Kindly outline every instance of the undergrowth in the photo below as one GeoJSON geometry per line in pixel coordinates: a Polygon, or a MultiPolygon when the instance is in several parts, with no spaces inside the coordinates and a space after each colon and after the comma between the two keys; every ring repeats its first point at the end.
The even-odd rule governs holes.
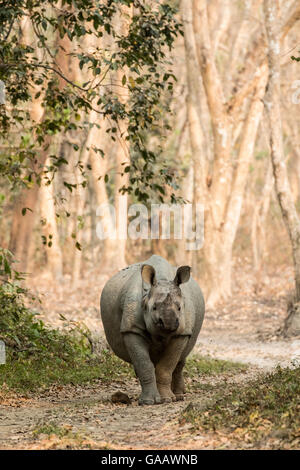
{"type": "Polygon", "coordinates": [[[181,419],[193,424],[194,431],[220,431],[248,443],[259,443],[263,447],[268,441],[270,445],[282,447],[287,442],[287,447],[296,448],[300,445],[300,367],[290,369],[278,367],[276,370],[244,385],[240,384],[232,385],[228,388],[219,392],[214,398],[202,406],[190,404],[183,412],[181,419]]]}
{"type": "Polygon", "coordinates": [[[97,379],[105,381],[115,380],[121,377],[127,377],[133,374],[131,367],[119,359],[108,350],[103,350],[100,355],[94,355],[88,329],[77,324],[71,325],[64,331],[47,326],[42,320],[38,318],[38,314],[25,306],[24,299],[26,292],[14,283],[3,283],[0,287],[0,339],[5,343],[6,355],[6,363],[0,365],[0,385],[16,391],[25,392],[48,386],[52,383],[67,384],[71,383],[77,384],[97,379]]]}
{"type": "Polygon", "coordinates": [[[247,370],[247,365],[241,363],[223,360],[211,358],[212,357],[202,357],[198,355],[193,355],[187,359],[185,370],[186,375],[192,378],[195,377],[201,377],[201,375],[213,375],[225,373],[230,372],[242,372],[247,370]]]}

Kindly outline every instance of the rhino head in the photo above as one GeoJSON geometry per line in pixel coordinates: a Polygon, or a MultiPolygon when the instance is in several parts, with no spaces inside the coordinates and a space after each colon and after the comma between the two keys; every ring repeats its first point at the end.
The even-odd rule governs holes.
{"type": "Polygon", "coordinates": [[[147,331],[152,335],[165,336],[176,334],[180,334],[185,328],[185,321],[184,302],[181,290],[179,286],[190,279],[190,272],[191,268],[188,266],[182,266],[178,268],[175,277],[173,281],[165,280],[157,280],[154,267],[150,265],[143,265],[141,271],[143,281],[151,286],[143,300],[144,312],[144,319],[147,331]]]}

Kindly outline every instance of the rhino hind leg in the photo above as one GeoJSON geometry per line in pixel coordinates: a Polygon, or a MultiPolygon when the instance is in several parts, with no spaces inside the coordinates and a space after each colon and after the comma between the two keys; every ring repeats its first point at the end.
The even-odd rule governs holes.
{"type": "Polygon", "coordinates": [[[184,381],[183,373],[183,369],[185,364],[185,360],[180,360],[182,361],[179,361],[174,371],[172,376],[172,380],[171,389],[175,396],[177,401],[182,400],[184,400],[184,395],[186,392],[184,381]]]}

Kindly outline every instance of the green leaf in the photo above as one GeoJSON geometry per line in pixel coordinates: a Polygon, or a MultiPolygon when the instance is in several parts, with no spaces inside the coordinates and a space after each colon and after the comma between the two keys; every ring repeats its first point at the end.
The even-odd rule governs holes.
{"type": "Polygon", "coordinates": [[[129,80],[130,84],[132,88],[135,88],[136,84],[135,85],[135,81],[130,75],[129,80]]]}
{"type": "Polygon", "coordinates": [[[10,276],[11,276],[11,269],[7,259],[6,258],[5,256],[3,260],[4,264],[4,268],[5,274],[6,274],[10,276]]]}
{"type": "Polygon", "coordinates": [[[26,207],[22,208],[22,212],[21,210],[22,216],[25,216],[27,211],[33,212],[30,208],[26,207]]]}

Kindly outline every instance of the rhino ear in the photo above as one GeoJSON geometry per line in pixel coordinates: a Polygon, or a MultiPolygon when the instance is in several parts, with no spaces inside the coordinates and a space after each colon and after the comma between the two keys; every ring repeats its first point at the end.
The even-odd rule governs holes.
{"type": "Polygon", "coordinates": [[[150,265],[142,265],[141,272],[142,277],[143,281],[153,286],[156,285],[156,273],[154,268],[150,265]]]}
{"type": "Polygon", "coordinates": [[[188,280],[189,282],[191,269],[189,266],[182,266],[177,269],[176,275],[174,279],[174,283],[178,286],[183,283],[186,283],[188,280]]]}

